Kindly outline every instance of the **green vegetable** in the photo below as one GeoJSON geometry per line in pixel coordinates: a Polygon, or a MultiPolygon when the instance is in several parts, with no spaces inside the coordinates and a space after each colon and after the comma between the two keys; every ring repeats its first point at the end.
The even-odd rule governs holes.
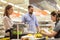
{"type": "Polygon", "coordinates": [[[23,33],[20,31],[18,33],[15,31],[13,31],[13,32],[14,35],[18,34],[19,35],[23,33]]]}

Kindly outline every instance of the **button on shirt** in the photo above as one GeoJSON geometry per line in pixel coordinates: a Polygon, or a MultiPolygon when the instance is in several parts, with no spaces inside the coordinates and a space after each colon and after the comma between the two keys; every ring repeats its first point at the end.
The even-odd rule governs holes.
{"type": "Polygon", "coordinates": [[[38,27],[38,23],[35,15],[32,14],[31,16],[28,12],[27,14],[25,14],[22,18],[22,22],[27,23],[29,26],[28,30],[29,30],[35,33],[37,32],[36,27],[38,27]]]}

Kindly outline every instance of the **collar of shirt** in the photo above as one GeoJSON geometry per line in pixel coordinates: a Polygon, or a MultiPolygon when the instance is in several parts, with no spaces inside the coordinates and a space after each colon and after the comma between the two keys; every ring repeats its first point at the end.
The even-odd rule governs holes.
{"type": "Polygon", "coordinates": [[[28,12],[28,14],[30,17],[30,18],[34,20],[34,15],[32,14],[31,16],[28,12]]]}

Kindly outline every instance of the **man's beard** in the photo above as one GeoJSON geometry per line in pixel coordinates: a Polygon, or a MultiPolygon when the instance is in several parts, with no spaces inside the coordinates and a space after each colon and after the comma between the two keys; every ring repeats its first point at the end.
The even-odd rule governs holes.
{"type": "Polygon", "coordinates": [[[32,15],[33,13],[34,12],[30,12],[28,13],[32,15]]]}

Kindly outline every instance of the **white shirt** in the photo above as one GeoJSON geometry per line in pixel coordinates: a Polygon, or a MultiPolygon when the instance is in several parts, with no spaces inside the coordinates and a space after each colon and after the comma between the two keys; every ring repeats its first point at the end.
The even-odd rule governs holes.
{"type": "Polygon", "coordinates": [[[5,29],[9,29],[12,28],[13,24],[13,23],[10,18],[9,18],[6,16],[4,16],[3,21],[5,29]]]}

